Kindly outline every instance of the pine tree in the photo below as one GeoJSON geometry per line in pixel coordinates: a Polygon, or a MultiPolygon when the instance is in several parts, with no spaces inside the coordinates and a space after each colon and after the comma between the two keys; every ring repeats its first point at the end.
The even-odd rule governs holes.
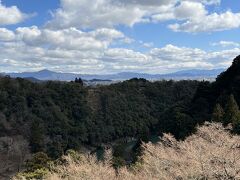
{"type": "Polygon", "coordinates": [[[237,103],[233,95],[230,95],[227,103],[225,109],[225,114],[223,119],[224,121],[223,120],[224,125],[226,125],[230,123],[236,124],[240,119],[239,119],[240,117],[239,108],[237,103]]]}
{"type": "Polygon", "coordinates": [[[215,122],[222,122],[223,120],[224,115],[224,111],[221,105],[220,104],[216,104],[216,105],[213,111],[212,118],[211,120],[215,122]]]}

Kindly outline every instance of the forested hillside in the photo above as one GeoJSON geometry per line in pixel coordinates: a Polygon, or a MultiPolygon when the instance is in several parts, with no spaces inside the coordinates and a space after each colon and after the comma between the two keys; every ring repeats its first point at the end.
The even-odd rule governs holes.
{"type": "MultiPolygon", "coordinates": [[[[1,152],[0,157],[5,158],[4,154],[8,151],[9,147],[21,139],[23,151],[34,153],[43,152],[47,154],[50,158],[55,159],[59,157],[69,149],[79,150],[85,147],[99,147],[103,144],[113,142],[119,139],[128,139],[133,138],[136,140],[149,141],[152,135],[160,136],[164,133],[171,133],[178,139],[183,139],[189,135],[194,131],[197,124],[201,124],[208,120],[221,121],[226,125],[232,122],[234,126],[233,131],[239,134],[240,130],[240,115],[238,105],[240,102],[240,55],[234,61],[232,66],[225,72],[220,75],[215,82],[211,83],[206,81],[201,82],[195,81],[168,81],[150,82],[144,79],[133,79],[119,83],[106,86],[88,87],[83,85],[81,79],[74,82],[57,82],[52,81],[39,83],[34,83],[24,79],[13,79],[9,77],[0,77],[0,144],[1,152]]],[[[25,156],[18,159],[21,163],[25,160],[25,156]]]]}
{"type": "Polygon", "coordinates": [[[206,82],[201,82],[199,85],[192,103],[191,111],[193,116],[196,121],[201,122],[212,119],[212,113],[218,113],[218,115],[222,116],[221,121],[226,125],[229,123],[233,123],[233,118],[240,120],[239,109],[238,105],[240,104],[240,55],[234,59],[232,64],[226,71],[222,73],[217,77],[216,81],[212,83],[206,82]]]}
{"type": "MultiPolygon", "coordinates": [[[[108,142],[123,137],[146,137],[153,132],[175,131],[176,134],[186,126],[178,127],[180,124],[176,122],[174,118],[170,120],[167,116],[174,116],[178,114],[185,116],[184,112],[193,95],[198,84],[196,81],[181,81],[177,82],[169,81],[164,81],[152,83],[142,79],[134,79],[109,86],[105,86],[94,88],[84,87],[81,83],[75,82],[66,83],[58,82],[33,83],[20,78],[14,79],[7,77],[0,78],[0,109],[1,119],[0,130],[1,136],[23,135],[29,141],[32,152],[45,151],[52,157],[59,157],[66,149],[78,149],[82,144],[94,145],[98,145],[104,142],[108,142]]],[[[187,132],[181,136],[187,135],[187,132]]]]}

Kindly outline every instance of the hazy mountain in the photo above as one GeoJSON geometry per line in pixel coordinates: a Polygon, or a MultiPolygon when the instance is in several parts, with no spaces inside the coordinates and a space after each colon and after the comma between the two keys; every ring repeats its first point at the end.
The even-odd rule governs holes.
{"type": "Polygon", "coordinates": [[[98,79],[99,80],[125,80],[133,78],[144,78],[150,80],[171,79],[177,80],[186,79],[193,79],[200,80],[204,79],[211,80],[216,79],[217,75],[224,71],[224,69],[216,69],[208,70],[196,69],[180,71],[174,73],[164,74],[153,74],[141,73],[125,72],[114,74],[99,75],[79,74],[69,73],[65,73],[50,71],[45,69],[37,72],[33,72],[11,73],[3,73],[3,74],[12,76],[13,77],[29,78],[29,77],[41,80],[52,80],[69,81],[73,80],[77,77],[86,80],[98,79]]]}

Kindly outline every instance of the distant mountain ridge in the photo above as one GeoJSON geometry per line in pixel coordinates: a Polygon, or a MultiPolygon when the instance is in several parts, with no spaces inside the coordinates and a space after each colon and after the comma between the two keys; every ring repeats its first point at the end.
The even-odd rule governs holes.
{"type": "Polygon", "coordinates": [[[211,70],[195,69],[179,71],[173,73],[163,74],[153,74],[141,73],[127,72],[123,72],[115,74],[97,75],[86,74],[64,73],[51,71],[46,69],[37,72],[33,72],[11,73],[1,73],[4,75],[8,75],[14,78],[16,77],[25,78],[34,78],[40,80],[50,80],[69,81],[74,80],[77,76],[77,78],[81,78],[85,80],[90,80],[94,79],[103,80],[110,80],[115,81],[120,80],[127,80],[133,78],[143,78],[149,80],[159,80],[164,79],[169,80],[167,79],[180,80],[184,79],[197,80],[204,80],[202,79],[210,80],[214,80],[220,73],[224,71],[224,69],[213,69],[211,70]]]}

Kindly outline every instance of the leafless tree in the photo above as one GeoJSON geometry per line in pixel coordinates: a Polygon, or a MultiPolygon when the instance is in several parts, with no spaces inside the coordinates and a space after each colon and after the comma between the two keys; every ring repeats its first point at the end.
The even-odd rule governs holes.
{"type": "Polygon", "coordinates": [[[113,167],[112,169],[110,158],[111,159],[110,153],[107,153],[108,161],[98,162],[95,156],[80,155],[77,159],[72,156],[65,156],[66,164],[53,167],[53,170],[46,179],[51,180],[69,179],[73,180],[77,180],[81,179],[86,180],[140,180],[174,180],[179,179],[183,180],[188,179],[214,179],[218,180],[229,179],[240,179],[240,136],[233,135],[220,124],[213,124],[207,123],[203,126],[198,128],[197,133],[189,137],[183,141],[177,141],[172,135],[166,134],[164,136],[158,144],[147,143],[143,145],[144,151],[140,161],[130,168],[120,168],[117,174],[113,167]]]}

